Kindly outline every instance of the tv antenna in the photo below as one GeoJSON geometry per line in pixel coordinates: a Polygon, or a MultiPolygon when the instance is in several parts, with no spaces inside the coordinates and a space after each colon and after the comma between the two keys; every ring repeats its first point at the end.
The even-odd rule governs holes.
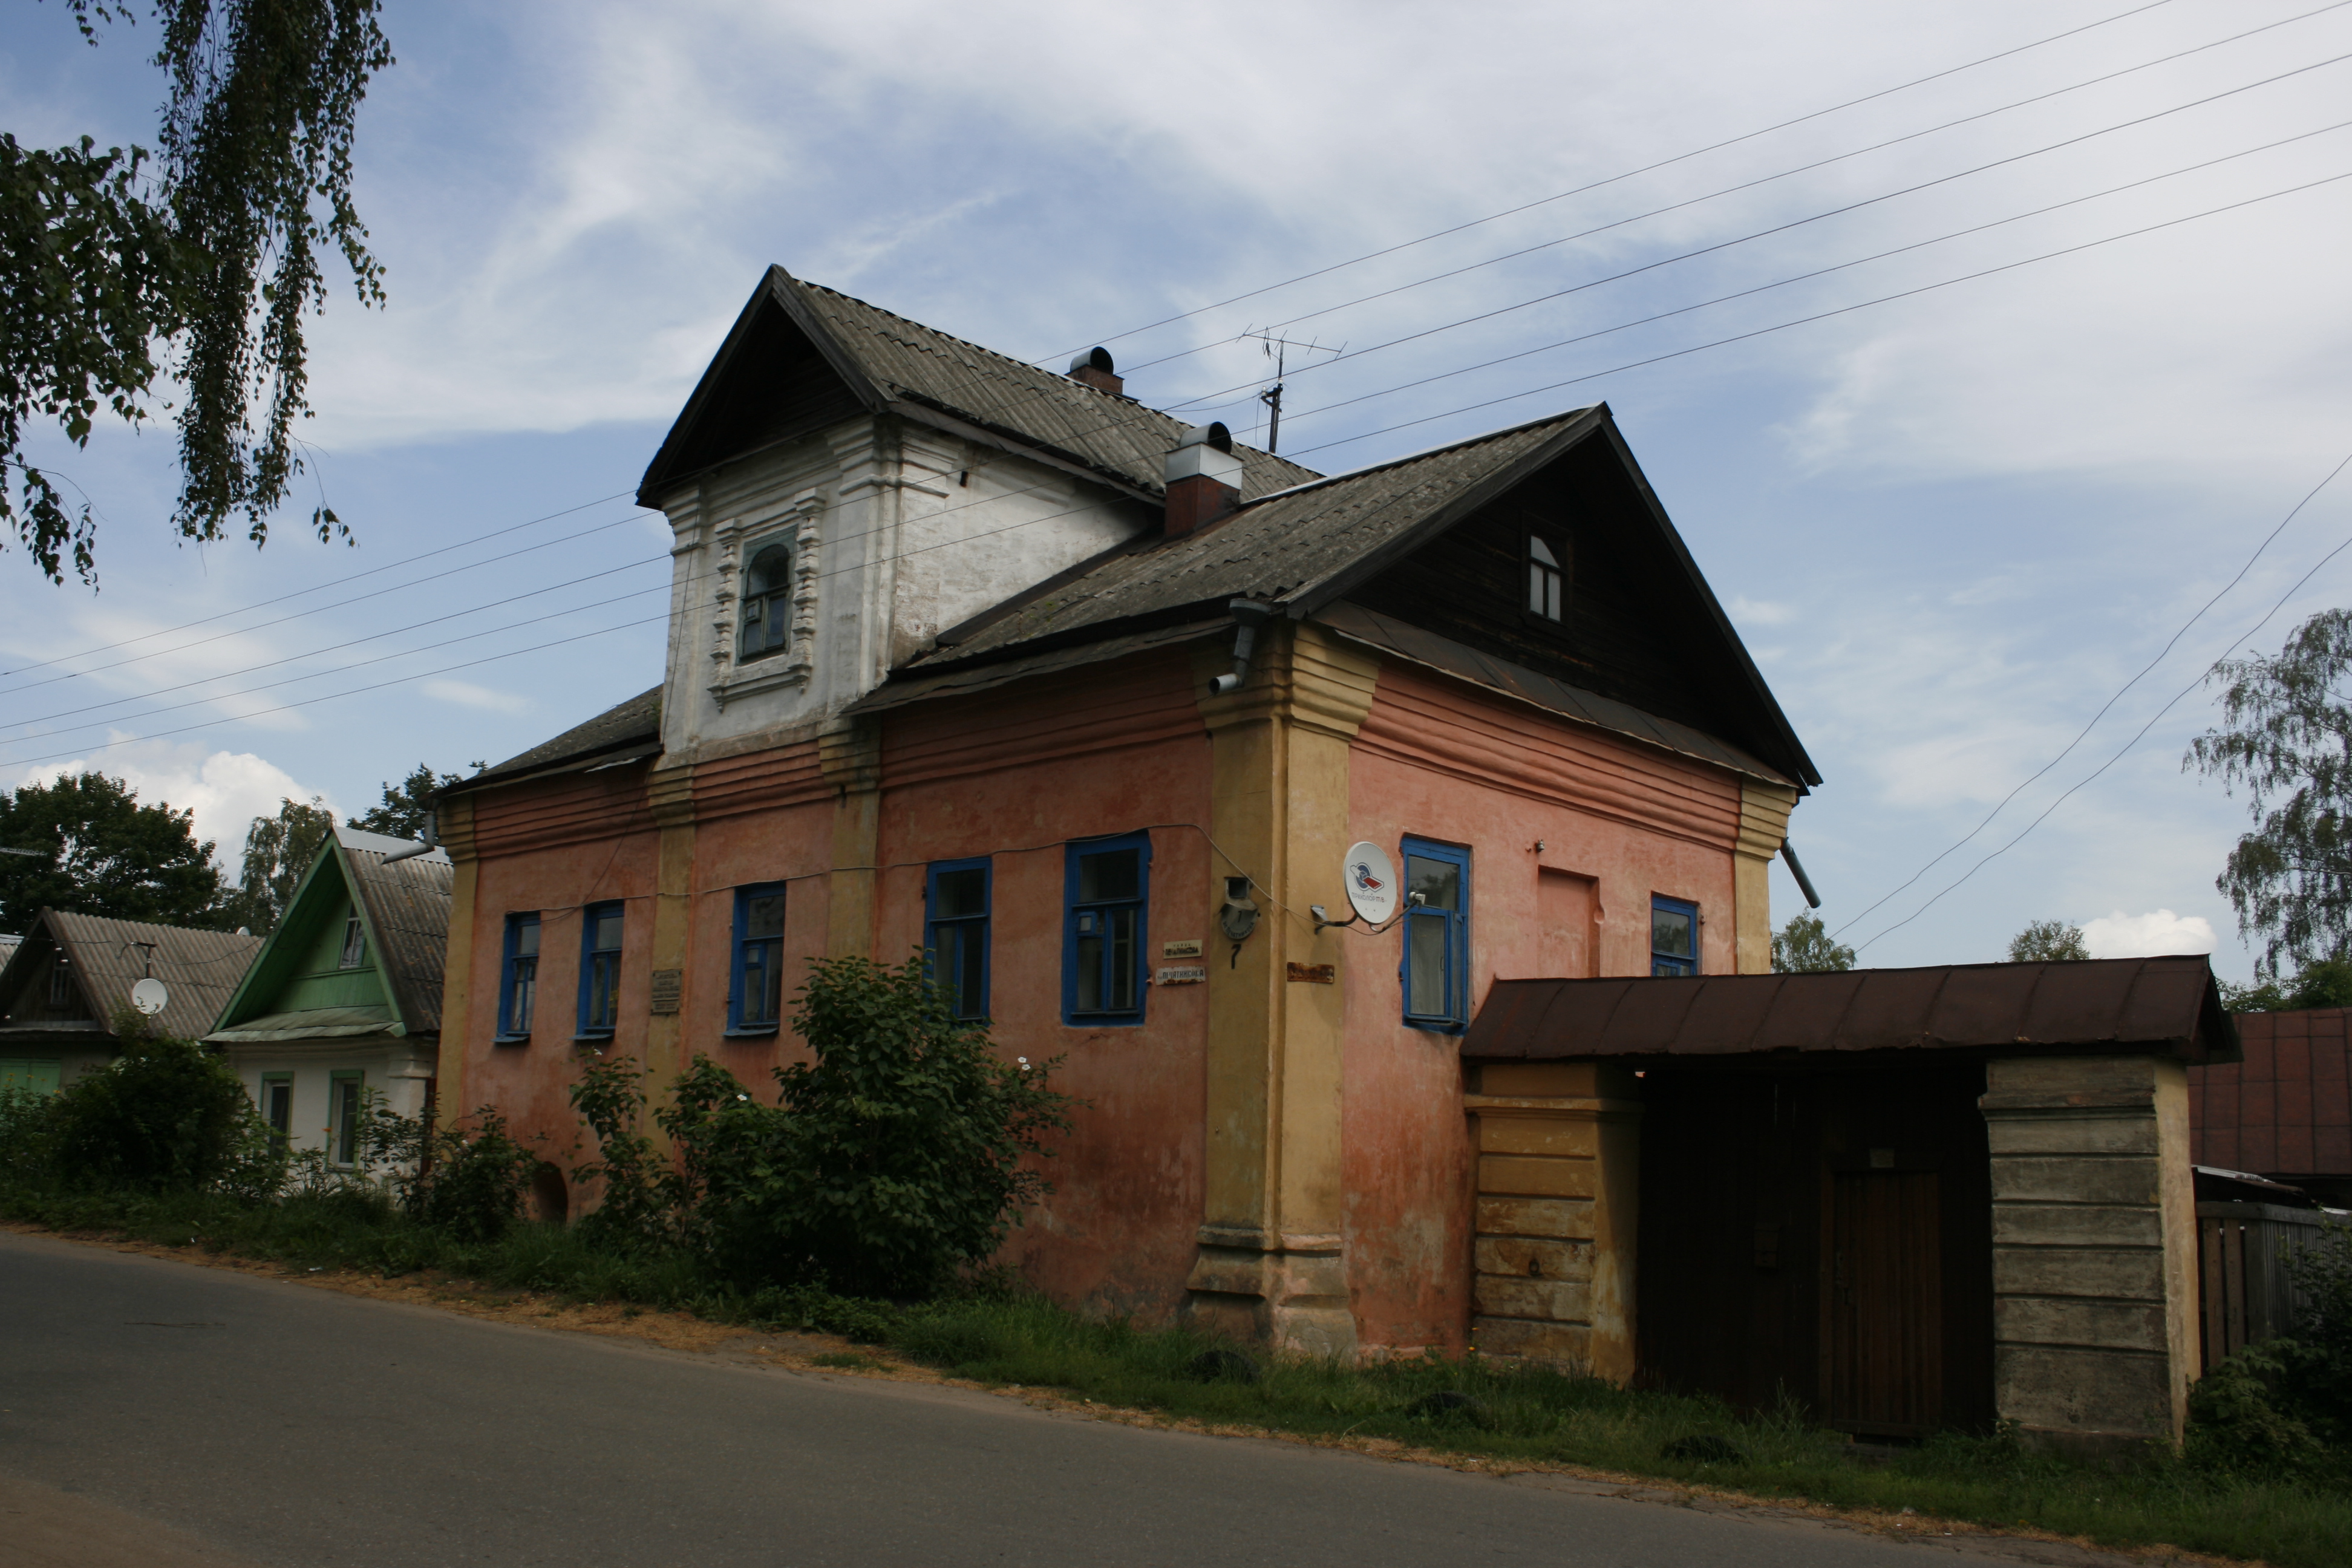
{"type": "Polygon", "coordinates": [[[1260,342],[1265,357],[1275,357],[1277,363],[1276,376],[1274,385],[1257,394],[1258,400],[1269,409],[1268,454],[1278,452],[1278,432],[1288,347],[1297,347],[1307,353],[1321,353],[1336,355],[1344,352],[1345,344],[1337,349],[1328,348],[1312,342],[1304,342],[1284,339],[1268,332],[1244,331],[1241,337],[1260,342]]]}

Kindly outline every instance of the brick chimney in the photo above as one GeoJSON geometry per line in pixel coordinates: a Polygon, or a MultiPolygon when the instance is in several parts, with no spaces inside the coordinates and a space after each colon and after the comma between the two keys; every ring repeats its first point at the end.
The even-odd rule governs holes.
{"type": "Polygon", "coordinates": [[[1166,458],[1166,536],[1179,538],[1231,514],[1239,506],[1243,470],[1241,459],[1234,454],[1232,436],[1222,422],[1189,428],[1180,444],[1166,458]]]}
{"type": "Polygon", "coordinates": [[[1113,395],[1123,395],[1123,379],[1114,374],[1114,362],[1110,353],[1098,346],[1072,359],[1067,374],[1070,378],[1113,395]]]}

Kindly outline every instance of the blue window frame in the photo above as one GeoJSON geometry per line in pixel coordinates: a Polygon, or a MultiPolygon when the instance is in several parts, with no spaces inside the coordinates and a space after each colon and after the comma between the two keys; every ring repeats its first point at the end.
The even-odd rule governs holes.
{"type": "Polygon", "coordinates": [[[1093,1026],[1135,1026],[1144,1022],[1148,894],[1150,847],[1148,832],[1075,842],[1066,847],[1064,1022],[1093,1026]]]}
{"type": "Polygon", "coordinates": [[[736,890],[733,969],[730,980],[729,1033],[741,1035],[773,1035],[779,1027],[782,990],[782,946],[786,888],[782,882],[744,887],[736,890]]]}
{"type": "Polygon", "coordinates": [[[617,1020],[617,1003],[625,907],[618,901],[589,905],[583,910],[577,1034],[583,1037],[604,1037],[614,1033],[617,1020]]]}
{"type": "Polygon", "coordinates": [[[500,983],[497,1038],[501,1041],[527,1040],[532,1032],[541,932],[541,915],[535,912],[507,915],[500,983]]]}
{"type": "Polygon", "coordinates": [[[1456,1030],[1466,1024],[1468,1015],[1470,855],[1466,848],[1407,837],[1402,843],[1406,904],[1401,966],[1405,1022],[1418,1026],[1456,1030]]]}
{"type": "Polygon", "coordinates": [[[987,858],[936,862],[928,868],[926,952],[934,983],[946,992],[958,1019],[985,1019],[988,1016],[992,866],[987,858]]]}
{"type": "Polygon", "coordinates": [[[1654,895],[1652,923],[1652,976],[1694,976],[1699,973],[1697,942],[1700,920],[1696,904],[1654,895]]]}

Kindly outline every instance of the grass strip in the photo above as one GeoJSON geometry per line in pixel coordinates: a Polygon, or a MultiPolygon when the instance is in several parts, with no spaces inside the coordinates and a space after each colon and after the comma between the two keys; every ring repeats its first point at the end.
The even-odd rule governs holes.
{"type": "MultiPolygon", "coordinates": [[[[1497,1461],[1599,1469],[1831,1507],[1916,1514],[1996,1530],[2026,1527],[2122,1548],[2164,1546],[2296,1568],[2339,1568],[2352,1557],[2352,1475],[2276,1477],[2202,1469],[2164,1451],[2130,1468],[2100,1468],[2024,1448],[2011,1436],[1947,1434],[1870,1462],[1842,1435],[1818,1428],[1795,1404],[1771,1414],[1739,1413],[1713,1399],[1625,1389],[1548,1367],[1471,1356],[1359,1363],[1227,1354],[1232,1345],[1196,1330],[1085,1317],[1038,1298],[999,1290],[913,1304],[854,1300],[810,1289],[745,1291],[713,1283],[695,1260],[676,1253],[614,1255],[557,1226],[520,1225],[496,1242],[460,1243],[361,1193],[326,1193],[251,1206],[217,1195],[47,1194],[0,1189],[0,1215],[62,1231],[97,1232],[292,1265],[398,1276],[425,1270],[582,1302],[618,1301],[681,1310],[719,1322],[837,1333],[968,1381],[1056,1390],[1076,1398],[1192,1421],[1321,1438],[1388,1438],[1412,1447],[1497,1461]]],[[[849,1352],[830,1363],[856,1371],[864,1352],[849,1352]]]]}

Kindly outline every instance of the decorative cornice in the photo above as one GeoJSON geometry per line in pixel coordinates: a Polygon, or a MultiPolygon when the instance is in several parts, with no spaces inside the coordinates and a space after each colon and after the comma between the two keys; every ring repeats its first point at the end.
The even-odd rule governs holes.
{"type": "Polygon", "coordinates": [[[440,843],[454,863],[470,862],[478,859],[474,816],[474,796],[462,795],[437,804],[436,814],[436,831],[440,843]]]}
{"type": "Polygon", "coordinates": [[[1736,853],[1767,860],[1778,854],[1787,836],[1787,824],[1799,797],[1795,789],[1752,779],[1741,779],[1741,807],[1736,853]]]}
{"type": "Polygon", "coordinates": [[[818,741],[819,765],[826,781],[843,794],[877,790],[880,785],[880,725],[877,719],[862,717],[840,719],[820,734],[818,741]]]}
{"type": "Polygon", "coordinates": [[[649,772],[646,784],[649,809],[657,825],[665,829],[689,826],[693,820],[693,764],[688,762],[682,764],[658,765],[649,772]]]}
{"type": "MultiPolygon", "coordinates": [[[[1352,741],[1372,707],[1379,674],[1379,658],[1365,649],[1309,624],[1275,621],[1258,633],[1248,678],[1241,690],[1227,696],[1202,695],[1199,700],[1204,722],[1212,731],[1251,722],[1280,721],[1293,727],[1352,741]]],[[[1231,668],[1230,646],[1220,642],[1201,644],[1193,658],[1201,692],[1207,693],[1209,679],[1231,668]]]]}

